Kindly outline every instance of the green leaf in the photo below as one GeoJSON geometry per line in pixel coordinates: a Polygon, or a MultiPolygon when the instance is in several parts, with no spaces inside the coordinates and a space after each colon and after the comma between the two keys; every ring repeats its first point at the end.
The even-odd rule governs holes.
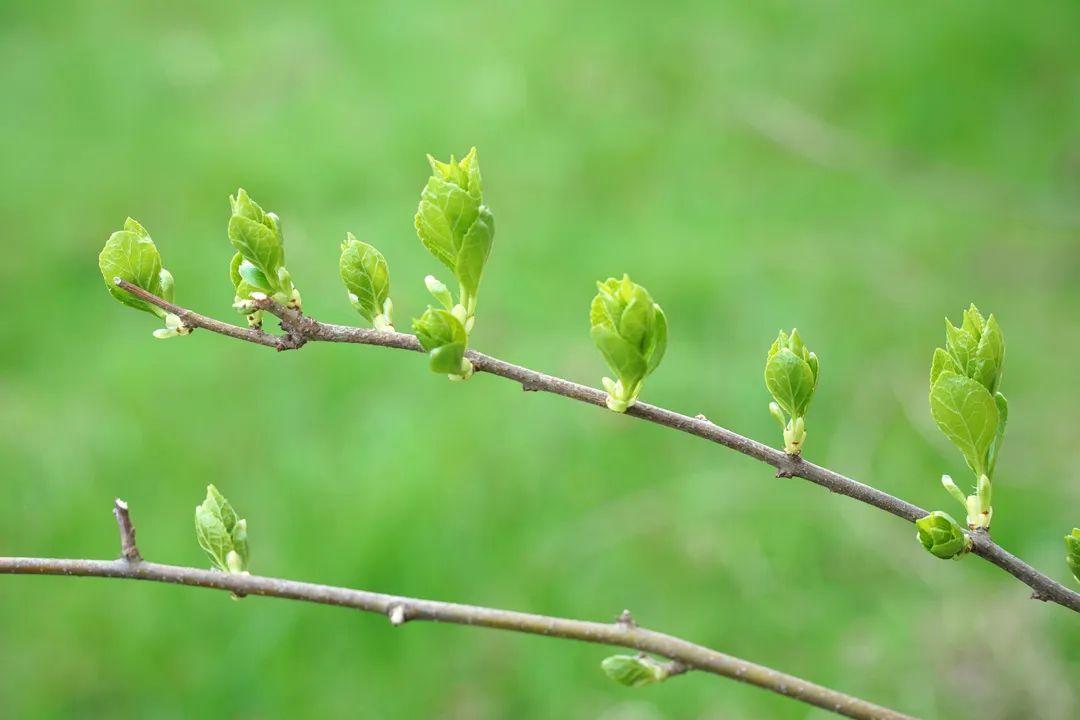
{"type": "Polygon", "coordinates": [[[590,334],[595,344],[602,354],[608,366],[627,390],[641,382],[645,377],[648,365],[638,349],[625,340],[616,332],[605,325],[596,325],[591,329],[590,334]]]}
{"type": "Polygon", "coordinates": [[[995,394],[994,398],[998,411],[999,420],[997,426],[993,443],[988,453],[988,475],[992,480],[996,467],[996,463],[1003,441],[1003,437],[1006,429],[1008,418],[1008,404],[1005,396],[999,392],[995,394]]]}
{"type": "Polygon", "coordinates": [[[204,505],[196,506],[195,515],[196,535],[200,546],[208,555],[218,569],[228,572],[226,556],[232,548],[232,540],[220,518],[204,505]]]}
{"type": "Polygon", "coordinates": [[[472,297],[476,297],[483,270],[491,250],[494,234],[494,222],[492,214],[485,206],[480,206],[476,219],[465,234],[457,258],[454,271],[466,293],[472,297]]]}
{"type": "Polygon", "coordinates": [[[249,555],[246,520],[240,519],[228,501],[212,484],[207,487],[206,499],[195,510],[196,539],[220,571],[227,572],[241,571],[246,569],[249,555]],[[230,565],[229,558],[231,552],[241,559],[240,566],[230,565]]]}
{"type": "Polygon", "coordinates": [[[1070,535],[1065,536],[1065,541],[1067,552],[1067,563],[1075,579],[1080,583],[1080,528],[1074,528],[1070,535]]]}
{"type": "Polygon", "coordinates": [[[992,314],[986,324],[977,346],[970,367],[969,375],[985,386],[991,393],[995,392],[999,384],[1003,368],[1004,350],[1004,339],[995,317],[992,314]]]}
{"type": "MultiPolygon", "coordinates": [[[[127,218],[124,230],[114,232],[106,242],[99,256],[99,268],[108,291],[117,300],[126,305],[161,317],[165,315],[164,311],[134,296],[115,285],[114,278],[118,277],[144,290],[160,297],[164,296],[161,256],[150,236],[142,226],[133,219],[127,218]]],[[[171,295],[172,277],[168,274],[167,281],[171,295]]]]}
{"type": "Polygon", "coordinates": [[[915,522],[917,529],[917,538],[927,551],[941,559],[958,559],[971,548],[972,542],[963,529],[949,514],[941,511],[934,511],[915,522]]]}
{"type": "Polygon", "coordinates": [[[652,299],[647,290],[624,275],[621,279],[611,278],[597,284],[598,292],[591,302],[589,316],[591,337],[619,382],[615,407],[623,407],[633,403],[645,377],[656,369],[664,355],[668,339],[668,323],[662,309],[652,299]]]}
{"type": "Polygon", "coordinates": [[[440,346],[431,350],[429,354],[429,363],[431,370],[437,373],[451,375],[461,375],[466,344],[457,342],[440,346]]]}
{"type": "MultiPolygon", "coordinates": [[[[253,285],[247,282],[244,278],[244,273],[240,273],[243,266],[255,269],[254,266],[244,259],[241,253],[237,252],[233,256],[231,260],[229,269],[230,279],[234,287],[235,302],[250,299],[252,293],[257,292],[269,292],[266,288],[253,285]]],[[[236,310],[242,314],[248,314],[248,311],[238,306],[236,310]]]]}
{"type": "Polygon", "coordinates": [[[665,354],[668,334],[668,325],[665,314],[658,304],[653,303],[654,316],[653,321],[653,331],[647,344],[644,354],[647,360],[646,375],[651,374],[657,367],[665,354]]]}
{"type": "Polygon", "coordinates": [[[604,659],[601,664],[602,669],[611,679],[620,684],[630,687],[641,687],[657,683],[665,679],[666,674],[661,666],[650,658],[631,655],[615,655],[604,659]]]}
{"type": "Polygon", "coordinates": [[[291,291],[291,288],[283,288],[279,282],[279,270],[284,264],[284,247],[279,225],[272,213],[266,213],[241,187],[235,196],[229,197],[233,212],[228,224],[228,236],[231,243],[249,263],[259,270],[266,279],[272,291],[291,291]]]}
{"type": "Polygon", "coordinates": [[[413,321],[413,329],[423,349],[429,353],[430,366],[434,372],[452,375],[462,375],[465,366],[464,353],[467,343],[467,334],[460,320],[445,309],[429,307],[420,318],[413,321]]]}
{"type": "Polygon", "coordinates": [[[964,372],[950,354],[945,350],[941,348],[936,348],[933,357],[931,371],[931,386],[935,382],[942,372],[952,372],[959,375],[964,372]]]}
{"type": "Polygon", "coordinates": [[[247,523],[245,518],[237,521],[231,534],[233,549],[239,556],[241,560],[242,569],[246,569],[249,565],[250,553],[247,536],[247,523]]]}
{"type": "Polygon", "coordinates": [[[962,329],[968,333],[978,342],[980,339],[986,325],[986,322],[976,306],[972,302],[967,310],[964,311],[963,316],[962,329]]]}
{"type": "Polygon", "coordinates": [[[814,373],[808,363],[785,346],[768,358],[765,371],[766,386],[778,404],[790,415],[794,417],[804,416],[814,391],[815,383],[814,373]]]}
{"type": "Polygon", "coordinates": [[[964,455],[970,467],[978,475],[987,473],[987,453],[998,429],[999,411],[995,400],[980,383],[952,372],[942,372],[932,387],[930,395],[931,412],[940,429],[964,455]]]}
{"type": "Polygon", "coordinates": [[[482,190],[477,154],[474,147],[460,162],[451,157],[450,163],[443,163],[429,156],[432,173],[423,190],[414,222],[418,237],[431,254],[453,272],[459,283],[463,294],[460,301],[471,317],[484,267],[492,247],[494,228],[492,213],[483,203],[482,190]]]}
{"type": "Polygon", "coordinates": [[[348,291],[353,305],[369,322],[374,322],[376,317],[384,314],[390,287],[388,265],[382,254],[374,247],[355,238],[352,233],[348,233],[342,248],[339,264],[340,276],[348,291]]]}
{"type": "Polygon", "coordinates": [[[967,375],[970,364],[974,357],[977,347],[977,339],[970,333],[965,330],[955,327],[946,319],[946,345],[949,352],[962,370],[961,374],[967,375]]]}

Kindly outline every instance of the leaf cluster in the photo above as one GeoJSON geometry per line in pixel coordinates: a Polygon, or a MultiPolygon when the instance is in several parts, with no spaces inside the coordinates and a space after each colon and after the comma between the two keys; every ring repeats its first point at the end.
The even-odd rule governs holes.
{"type": "Polygon", "coordinates": [[[239,573],[248,571],[250,555],[247,536],[247,519],[241,519],[226,498],[212,484],[207,487],[206,499],[195,510],[195,520],[196,536],[199,544],[210,558],[217,569],[230,573],[239,573]]]}
{"type": "Polygon", "coordinates": [[[1001,330],[993,313],[986,320],[972,304],[964,313],[962,325],[958,328],[946,319],[946,345],[935,350],[931,368],[930,404],[932,416],[940,429],[960,451],[976,476],[986,476],[992,480],[1008,417],[1008,403],[998,389],[1002,378],[1005,345],[1001,330]]]}
{"type": "MultiPolygon", "coordinates": [[[[236,251],[230,262],[230,276],[235,292],[235,308],[246,315],[251,313],[249,301],[254,293],[262,293],[280,302],[298,308],[302,305],[300,296],[285,265],[284,239],[279,219],[274,213],[265,211],[248,194],[244,189],[240,187],[235,196],[230,196],[231,215],[229,220],[227,232],[229,240],[236,251]]],[[[257,323],[257,314],[252,323],[257,323]]]]}
{"type": "Polygon", "coordinates": [[[609,396],[607,405],[614,411],[623,412],[635,403],[645,378],[657,368],[665,353],[668,337],[668,326],[665,314],[644,287],[633,282],[625,273],[622,279],[610,278],[597,284],[598,291],[590,306],[590,334],[616,379],[604,377],[603,384],[609,396]]]}

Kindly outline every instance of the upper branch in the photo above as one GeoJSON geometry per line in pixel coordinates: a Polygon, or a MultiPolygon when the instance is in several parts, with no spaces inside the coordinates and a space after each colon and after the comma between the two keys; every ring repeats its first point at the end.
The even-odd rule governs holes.
{"type": "MultiPolygon", "coordinates": [[[[802,478],[836,493],[845,495],[911,522],[929,514],[923,508],[833,471],[771,447],[724,428],[702,417],[692,417],[638,401],[624,414],[710,440],[774,467],[778,476],[802,478]]],[[[284,335],[276,335],[223,323],[170,303],[117,277],[118,286],[142,299],[177,315],[189,328],[203,328],[213,332],[282,350],[295,349],[310,341],[354,343],[421,352],[420,346],[414,335],[323,323],[267,298],[255,301],[258,307],[280,318],[284,335]]],[[[1080,613],[1080,594],[1055,581],[994,543],[985,532],[972,533],[972,552],[1008,572],[1032,589],[1034,598],[1052,602],[1080,613]]],[[[466,354],[476,370],[513,380],[529,391],[544,391],[605,408],[605,392],[513,364],[469,349],[466,354]]]]}

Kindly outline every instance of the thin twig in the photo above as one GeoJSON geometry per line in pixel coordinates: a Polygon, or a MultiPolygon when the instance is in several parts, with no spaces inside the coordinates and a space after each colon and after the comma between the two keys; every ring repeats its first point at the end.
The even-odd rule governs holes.
{"type": "Polygon", "coordinates": [[[119,498],[115,498],[113,512],[117,522],[121,541],[121,554],[123,559],[128,562],[140,562],[142,558],[136,543],[135,529],[130,518],[128,504],[119,498]]]}
{"type": "Polygon", "coordinates": [[[133,563],[122,560],[67,559],[0,557],[0,574],[58,575],[134,579],[201,587],[229,591],[235,595],[266,596],[345,607],[388,616],[393,624],[399,625],[406,620],[443,622],[582,641],[602,645],[630,648],[665,658],[671,662],[669,676],[693,669],[744,682],[851,718],[886,720],[911,720],[909,716],[775,670],[665,634],[618,622],[602,623],[560,618],[484,607],[388,595],[374,592],[267,577],[145,562],[133,563]]]}
{"type": "MultiPolygon", "coordinates": [[[[838,494],[842,494],[911,522],[929,514],[923,508],[840,474],[728,430],[706,419],[688,416],[638,401],[626,411],[626,415],[691,434],[724,446],[774,467],[780,477],[802,478],[838,494]]],[[[279,336],[232,326],[175,305],[117,277],[116,285],[148,302],[178,315],[186,325],[284,350],[297,348],[307,342],[334,342],[370,345],[422,352],[414,335],[323,323],[268,299],[257,301],[255,306],[278,317],[285,334],[279,336]]],[[[1011,574],[1033,590],[1040,598],[1080,613],[1080,594],[1055,581],[997,545],[986,533],[972,533],[973,553],[1011,574]]],[[[603,391],[509,363],[470,349],[466,354],[476,370],[513,380],[528,390],[547,392],[604,408],[606,395],[603,391]]]]}

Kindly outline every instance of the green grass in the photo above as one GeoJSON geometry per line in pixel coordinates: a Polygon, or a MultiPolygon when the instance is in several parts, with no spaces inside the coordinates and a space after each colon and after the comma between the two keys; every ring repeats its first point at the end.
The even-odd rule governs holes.
{"type": "MultiPolygon", "coordinates": [[[[937,477],[964,477],[962,460],[932,424],[926,403],[928,365],[943,323],[973,300],[999,317],[1009,343],[1005,385],[1012,417],[995,484],[995,535],[1007,548],[1068,583],[1061,536],[1080,521],[1080,484],[1075,467],[1080,249],[1080,60],[1076,3],[966,2],[950,3],[507,3],[109,4],[6,2],[0,12],[0,220],[4,226],[0,366],[0,554],[113,557],[117,552],[111,497],[129,500],[144,554],[157,561],[205,565],[190,516],[211,481],[249,518],[255,572],[597,620],[631,607],[640,622],[923,717],[1072,718],[1079,712],[1080,624],[1066,610],[1029,601],[1022,585],[981,561],[938,562],[918,547],[912,526],[699,440],[481,376],[455,385],[425,370],[424,358],[371,348],[315,346],[283,355],[206,334],[161,343],[149,337],[155,321],[116,304],[102,288],[94,257],[128,213],[148,226],[175,277],[180,302],[230,320],[226,196],[241,185],[283,218],[290,269],[313,316],[358,323],[335,274],[338,245],[348,229],[388,256],[399,325],[427,303],[421,277],[437,269],[410,227],[430,152],[443,157],[478,145],[498,233],[481,294],[475,346],[509,360],[598,386],[604,368],[586,333],[594,280],[627,271],[662,303],[672,326],[668,354],[641,397],[780,444],[760,372],[777,329],[797,325],[822,360],[822,380],[809,415],[808,457],[921,505],[956,512],[937,477]]],[[[16,577],[0,579],[0,715],[24,717],[687,718],[807,718],[823,714],[746,686],[694,674],[642,691],[613,686],[599,669],[603,648],[452,627],[405,625],[340,610],[145,584],[16,577]]]]}

